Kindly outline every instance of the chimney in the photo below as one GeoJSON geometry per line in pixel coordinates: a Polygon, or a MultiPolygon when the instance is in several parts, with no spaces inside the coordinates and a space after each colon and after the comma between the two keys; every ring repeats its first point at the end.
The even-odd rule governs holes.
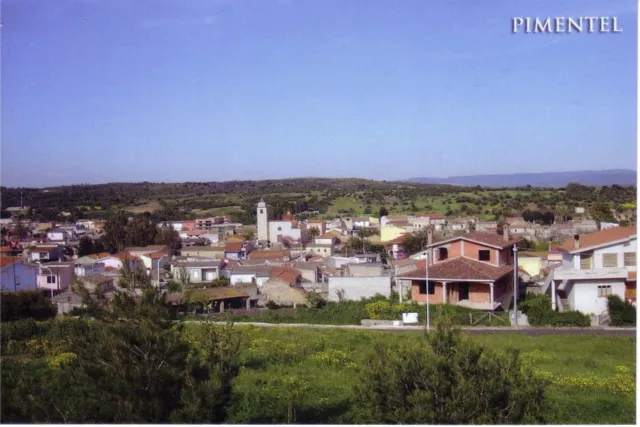
{"type": "Polygon", "coordinates": [[[574,245],[575,249],[579,249],[580,245],[580,236],[577,234],[575,234],[574,237],[574,245]]]}
{"type": "Polygon", "coordinates": [[[505,241],[509,241],[509,226],[508,224],[504,224],[503,229],[503,237],[505,241]]]}
{"type": "Polygon", "coordinates": [[[428,225],[427,232],[427,242],[428,246],[432,245],[433,243],[433,231],[431,227],[429,226],[428,225]]]}

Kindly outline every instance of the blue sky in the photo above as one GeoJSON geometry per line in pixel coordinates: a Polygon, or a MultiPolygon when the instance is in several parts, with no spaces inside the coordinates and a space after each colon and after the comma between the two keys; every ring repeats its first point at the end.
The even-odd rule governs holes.
{"type": "Polygon", "coordinates": [[[386,179],[495,173],[535,172],[636,167],[637,6],[634,0],[409,1],[285,0],[278,1],[164,0],[3,0],[1,13],[2,95],[1,185],[35,187],[76,183],[210,181],[311,176],[386,179]],[[543,17],[618,16],[622,34],[511,34],[512,16],[543,17]]]}

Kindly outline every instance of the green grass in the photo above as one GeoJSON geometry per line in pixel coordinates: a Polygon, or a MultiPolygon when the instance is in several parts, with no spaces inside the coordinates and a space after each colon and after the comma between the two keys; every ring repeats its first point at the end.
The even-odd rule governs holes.
{"type": "MultiPolygon", "coordinates": [[[[291,328],[260,328],[249,326],[239,326],[244,337],[241,355],[243,367],[235,383],[235,395],[231,416],[231,422],[254,423],[274,423],[283,422],[282,400],[287,392],[284,379],[307,389],[296,396],[297,422],[332,423],[351,422],[354,408],[353,384],[358,380],[358,370],[375,341],[400,350],[405,343],[424,339],[422,332],[409,333],[291,328]]],[[[520,334],[505,333],[497,335],[484,335],[471,337],[489,347],[502,352],[510,347],[520,348],[522,356],[534,370],[550,372],[559,376],[614,377],[617,366],[623,365],[635,372],[635,339],[630,337],[608,337],[591,335],[569,336],[549,335],[532,337],[520,334]]],[[[576,390],[566,386],[550,385],[547,390],[548,406],[546,415],[550,423],[570,424],[575,423],[602,424],[635,423],[635,397],[631,395],[619,395],[601,390],[576,390]]]]}

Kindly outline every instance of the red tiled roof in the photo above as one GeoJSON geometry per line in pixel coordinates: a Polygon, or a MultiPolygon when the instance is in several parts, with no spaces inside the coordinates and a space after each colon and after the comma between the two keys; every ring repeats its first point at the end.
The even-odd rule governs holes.
{"type": "Polygon", "coordinates": [[[100,252],[102,253],[92,254],[86,255],[89,257],[94,259],[98,259],[110,256],[110,254],[105,252],[100,252]]]}
{"type": "Polygon", "coordinates": [[[289,212],[286,213],[288,214],[283,215],[282,218],[283,221],[291,221],[295,219],[293,215],[289,212]]]}
{"type": "Polygon", "coordinates": [[[225,252],[238,252],[242,251],[244,245],[244,241],[230,241],[232,242],[227,242],[224,248],[225,252]]]}
{"type": "Polygon", "coordinates": [[[0,253],[11,253],[12,251],[11,247],[9,246],[0,246],[0,253]]]}
{"type": "Polygon", "coordinates": [[[420,261],[409,257],[400,260],[396,260],[395,263],[397,266],[401,266],[408,265],[414,263],[418,265],[422,262],[422,267],[423,269],[425,264],[424,261],[420,261]]]}
{"type": "MultiPolygon", "coordinates": [[[[482,262],[463,257],[458,257],[450,260],[439,262],[429,267],[429,276],[430,280],[457,280],[461,281],[468,280],[482,280],[493,281],[497,280],[513,271],[513,266],[509,265],[498,267],[482,262]]],[[[402,276],[408,278],[421,279],[425,278],[426,272],[424,266],[424,261],[422,261],[422,266],[415,270],[402,276]]]]}
{"type": "Polygon", "coordinates": [[[517,222],[524,222],[524,218],[522,217],[508,217],[504,220],[508,223],[506,224],[511,224],[517,222]]]}
{"type": "Polygon", "coordinates": [[[155,252],[150,254],[144,255],[152,259],[159,259],[163,257],[163,256],[165,257],[168,255],[161,251],[157,252],[155,252]]]}
{"type": "Polygon", "coordinates": [[[0,268],[4,268],[5,267],[13,264],[21,260],[20,259],[19,257],[7,256],[1,256],[0,259],[0,268]]]}
{"type": "Polygon", "coordinates": [[[301,272],[297,270],[291,268],[281,267],[273,267],[271,270],[270,277],[271,279],[276,278],[284,281],[290,283],[296,280],[300,275],[301,277],[301,272]]]}
{"type": "Polygon", "coordinates": [[[135,260],[139,260],[139,257],[131,254],[127,252],[123,252],[112,255],[122,260],[128,260],[130,261],[135,260]]]}
{"type": "Polygon", "coordinates": [[[569,252],[580,251],[586,248],[604,245],[608,243],[628,238],[637,234],[637,227],[633,226],[629,227],[623,227],[619,226],[591,233],[584,234],[579,236],[579,249],[575,248],[574,238],[567,238],[562,244],[558,246],[558,249],[569,252]]]}

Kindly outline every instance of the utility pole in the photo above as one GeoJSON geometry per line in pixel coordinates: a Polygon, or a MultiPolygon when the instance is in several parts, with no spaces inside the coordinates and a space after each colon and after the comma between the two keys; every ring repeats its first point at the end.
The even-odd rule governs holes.
{"type": "Polygon", "coordinates": [[[517,253],[518,251],[517,244],[514,244],[513,248],[514,258],[514,278],[513,276],[514,284],[514,325],[518,327],[517,296],[518,298],[518,284],[519,280],[518,275],[518,264],[517,253]]]}
{"type": "Polygon", "coordinates": [[[427,298],[426,305],[426,325],[427,331],[430,331],[430,309],[429,304],[430,306],[429,287],[429,272],[428,274],[429,266],[429,254],[431,249],[427,248],[426,257],[425,269],[426,289],[427,298]]]}

